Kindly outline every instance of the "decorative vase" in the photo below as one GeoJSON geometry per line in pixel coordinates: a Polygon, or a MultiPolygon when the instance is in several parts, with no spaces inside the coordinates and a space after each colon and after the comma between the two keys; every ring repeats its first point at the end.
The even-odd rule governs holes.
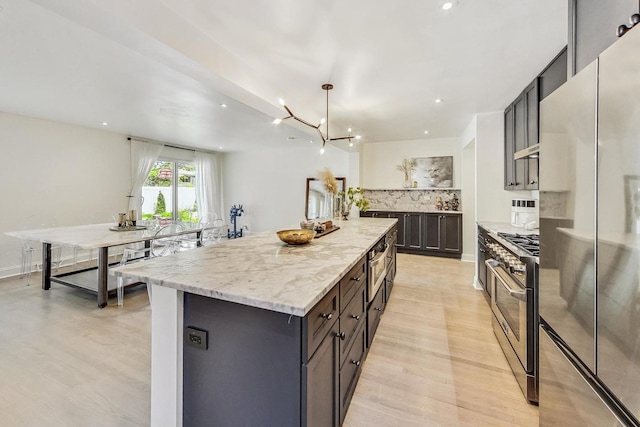
{"type": "Polygon", "coordinates": [[[334,214],[334,194],[329,192],[325,192],[324,198],[324,202],[322,218],[326,220],[329,220],[333,218],[334,214]]]}

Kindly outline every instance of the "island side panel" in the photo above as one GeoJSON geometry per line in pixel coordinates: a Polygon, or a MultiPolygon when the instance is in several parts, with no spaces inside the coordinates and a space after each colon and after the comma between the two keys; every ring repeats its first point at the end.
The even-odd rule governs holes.
{"type": "Polygon", "coordinates": [[[185,293],[184,306],[184,335],[188,338],[187,328],[192,327],[208,333],[208,346],[206,350],[185,344],[183,348],[183,426],[212,425],[216,426],[237,425],[301,426],[301,318],[267,310],[185,293]]]}

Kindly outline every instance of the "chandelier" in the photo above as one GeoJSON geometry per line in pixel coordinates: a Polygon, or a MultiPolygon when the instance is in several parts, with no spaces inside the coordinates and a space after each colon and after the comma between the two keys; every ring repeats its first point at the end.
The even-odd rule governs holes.
{"type": "Polygon", "coordinates": [[[322,142],[321,154],[323,154],[327,142],[344,140],[348,140],[350,146],[353,146],[352,139],[360,139],[361,135],[351,135],[352,128],[348,128],[348,135],[346,136],[331,138],[329,134],[329,116],[328,103],[329,91],[333,89],[333,85],[328,83],[321,85],[321,88],[326,91],[326,117],[321,119],[319,125],[314,125],[307,121],[295,115],[285,103],[284,99],[279,99],[280,103],[289,115],[287,117],[275,119],[273,123],[278,124],[284,120],[290,119],[292,118],[297,121],[316,130],[321,138],[323,143],[322,142]],[[326,130],[324,134],[322,131],[321,126],[326,123],[326,130]]]}

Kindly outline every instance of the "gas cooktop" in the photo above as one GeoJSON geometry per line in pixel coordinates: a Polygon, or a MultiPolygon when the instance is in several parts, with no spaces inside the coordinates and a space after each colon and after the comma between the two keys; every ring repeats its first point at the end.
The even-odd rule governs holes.
{"type": "Polygon", "coordinates": [[[535,234],[530,234],[526,235],[514,233],[505,233],[501,232],[497,235],[509,242],[518,247],[518,248],[531,255],[537,257],[539,256],[539,235],[535,234]]]}

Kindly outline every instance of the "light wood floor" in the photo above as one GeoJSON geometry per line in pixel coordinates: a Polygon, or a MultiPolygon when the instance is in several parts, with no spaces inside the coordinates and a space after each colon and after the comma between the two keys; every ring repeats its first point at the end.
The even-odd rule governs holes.
{"type": "MultiPolygon", "coordinates": [[[[480,292],[472,288],[473,264],[444,259],[399,254],[396,285],[366,362],[344,425],[349,427],[440,426],[538,426],[537,408],[526,403],[491,330],[489,308],[480,292]]],[[[150,310],[145,287],[127,293],[124,308],[117,308],[114,297],[107,308],[98,310],[94,295],[55,284],[50,292],[41,291],[37,274],[29,287],[21,278],[0,280],[0,426],[144,426],[149,424],[150,400],[150,310]]]]}

